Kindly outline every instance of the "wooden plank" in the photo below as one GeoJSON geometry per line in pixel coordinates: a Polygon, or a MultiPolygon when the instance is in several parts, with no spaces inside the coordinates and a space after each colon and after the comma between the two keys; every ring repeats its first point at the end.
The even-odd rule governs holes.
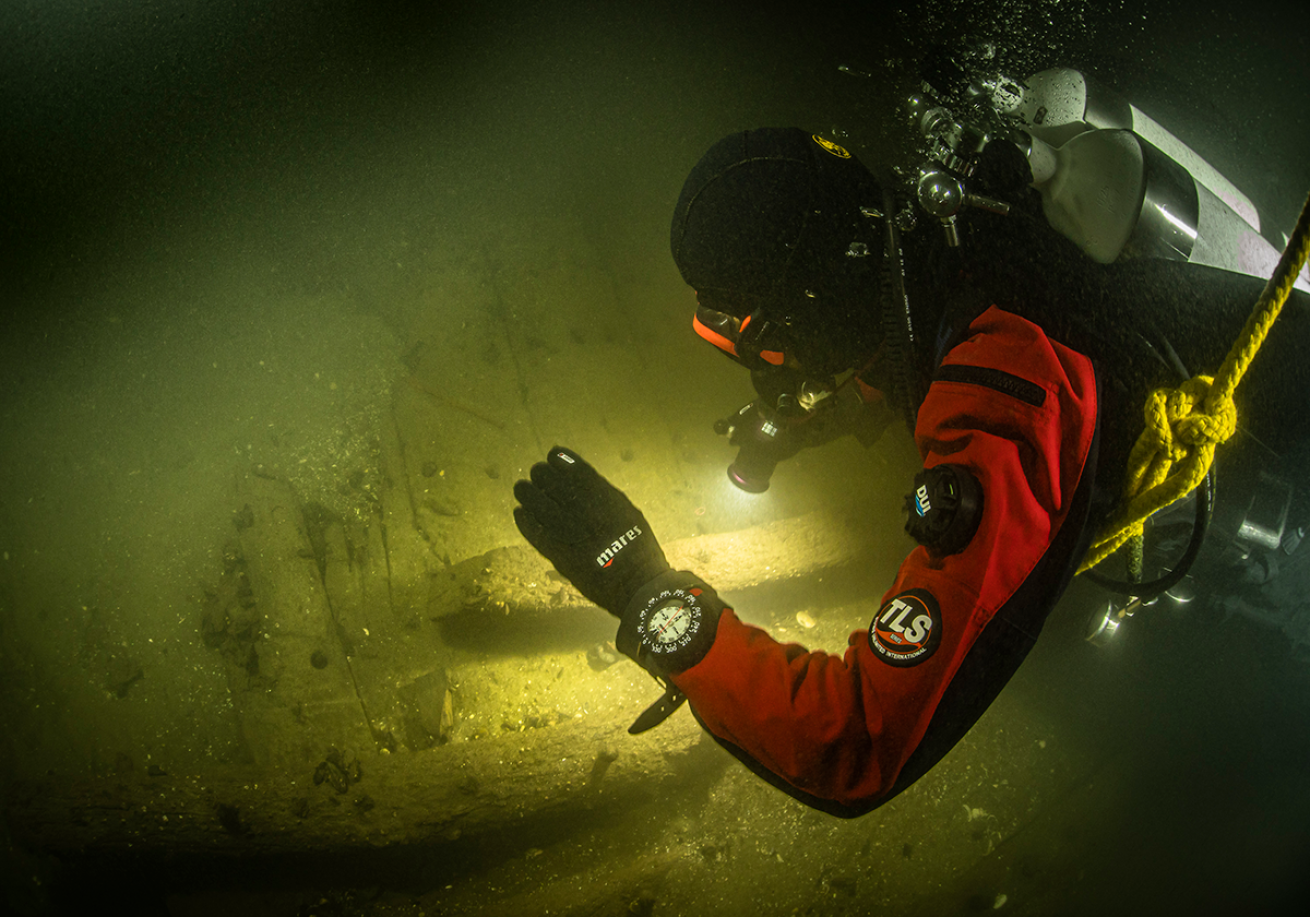
{"type": "Polygon", "coordinates": [[[332,778],[316,784],[313,762],[290,768],[225,768],[198,775],[138,776],[23,784],[12,789],[5,814],[12,839],[32,849],[55,853],[132,851],[133,855],[236,854],[245,857],[451,841],[472,834],[533,825],[548,828],[550,817],[661,793],[675,793],[718,777],[728,762],[685,709],[658,728],[634,737],[626,733],[633,711],[615,710],[573,719],[560,725],[476,741],[450,744],[424,752],[363,756],[356,779],[336,787],[332,778]],[[711,757],[689,769],[688,758],[704,747],[711,757]]]}
{"type": "Polygon", "coordinates": [[[425,749],[442,740],[450,725],[441,728],[444,704],[446,655],[430,629],[422,631],[415,616],[402,619],[393,612],[381,517],[377,514],[345,523],[333,522],[325,527],[326,557],[323,577],[347,663],[377,747],[393,751],[403,746],[412,750],[425,749]]]}
{"type": "MultiPolygon", "coordinates": [[[[685,538],[665,544],[666,557],[674,568],[694,571],[722,593],[819,575],[854,563],[869,552],[871,539],[861,522],[821,511],[781,520],[735,532],[685,538]]],[[[426,611],[429,618],[440,619],[452,616],[481,616],[527,618],[548,616],[555,625],[582,624],[595,609],[529,545],[515,545],[494,550],[456,565],[434,576],[426,611]]]]}
{"type": "Polygon", "coordinates": [[[256,662],[248,666],[245,680],[232,685],[232,697],[240,716],[243,734],[253,759],[258,765],[292,766],[321,758],[329,748],[371,749],[373,744],[337,634],[301,510],[289,484],[248,473],[238,480],[239,497],[245,506],[239,541],[258,616],[260,636],[255,643],[256,662]]]}
{"type": "Polygon", "coordinates": [[[722,593],[815,576],[853,563],[870,550],[871,537],[866,521],[826,512],[813,512],[802,516],[777,521],[734,532],[692,537],[673,541],[666,547],[666,556],[674,569],[691,569],[722,593]]]}
{"type": "Polygon", "coordinates": [[[333,521],[324,526],[325,557],[323,565],[323,582],[346,665],[350,673],[365,717],[377,747],[390,747],[393,743],[389,730],[391,695],[382,690],[383,684],[365,660],[377,655],[370,650],[361,653],[361,648],[373,641],[386,639],[384,629],[391,617],[384,563],[380,564],[368,542],[370,526],[333,521]],[[380,599],[385,603],[379,615],[375,606],[380,599]],[[383,628],[376,623],[378,616],[383,619],[383,628]]]}
{"type": "Polygon", "coordinates": [[[393,408],[382,421],[379,432],[382,487],[379,501],[392,613],[403,623],[412,626],[417,624],[427,599],[429,571],[436,561],[424,535],[417,526],[404,447],[397,426],[395,400],[400,395],[393,395],[393,408]]]}

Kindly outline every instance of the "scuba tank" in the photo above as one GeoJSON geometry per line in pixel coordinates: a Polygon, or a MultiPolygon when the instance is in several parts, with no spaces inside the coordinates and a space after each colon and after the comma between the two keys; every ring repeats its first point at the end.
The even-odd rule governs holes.
{"type": "MultiPolygon", "coordinates": [[[[968,182],[985,146],[996,139],[1012,142],[1025,156],[1048,223],[1097,262],[1109,263],[1140,258],[1157,258],[1203,265],[1267,279],[1282,253],[1260,234],[1259,212],[1249,198],[1178,138],[1121,97],[1072,68],[1054,68],[1020,80],[985,74],[964,55],[936,57],[925,76],[925,93],[910,101],[920,129],[932,144],[928,161],[921,166],[915,196],[920,208],[942,221],[950,244],[958,244],[954,216],[966,205],[996,210],[995,202],[971,193],[968,182]]],[[[1296,286],[1310,292],[1310,283],[1304,271],[1296,286]]]]}

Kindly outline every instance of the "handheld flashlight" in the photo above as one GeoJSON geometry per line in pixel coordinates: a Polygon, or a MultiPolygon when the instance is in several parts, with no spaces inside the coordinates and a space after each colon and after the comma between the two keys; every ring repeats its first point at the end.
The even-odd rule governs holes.
{"type": "Polygon", "coordinates": [[[777,464],[799,451],[799,447],[788,433],[788,426],[777,414],[758,400],[745,405],[732,415],[715,423],[715,431],[721,435],[728,435],[730,444],[739,447],[737,457],[727,469],[727,476],[734,485],[747,493],[758,494],[766,492],[777,464]]]}

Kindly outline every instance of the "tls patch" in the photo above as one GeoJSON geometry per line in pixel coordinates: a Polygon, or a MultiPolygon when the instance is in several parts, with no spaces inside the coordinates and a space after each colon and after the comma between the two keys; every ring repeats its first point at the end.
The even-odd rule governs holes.
{"type": "Polygon", "coordinates": [[[895,666],[912,666],[923,662],[933,654],[941,640],[942,620],[938,602],[927,590],[913,589],[892,598],[882,606],[869,626],[868,637],[871,650],[884,661],[895,666]]]}

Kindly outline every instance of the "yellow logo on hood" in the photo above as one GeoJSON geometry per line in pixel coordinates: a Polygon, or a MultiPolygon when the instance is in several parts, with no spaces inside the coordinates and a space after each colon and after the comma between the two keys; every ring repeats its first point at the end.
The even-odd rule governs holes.
{"type": "Polygon", "coordinates": [[[815,142],[828,152],[835,156],[845,159],[851,158],[851,154],[841,146],[818,135],[814,134],[812,138],[815,142]]]}

